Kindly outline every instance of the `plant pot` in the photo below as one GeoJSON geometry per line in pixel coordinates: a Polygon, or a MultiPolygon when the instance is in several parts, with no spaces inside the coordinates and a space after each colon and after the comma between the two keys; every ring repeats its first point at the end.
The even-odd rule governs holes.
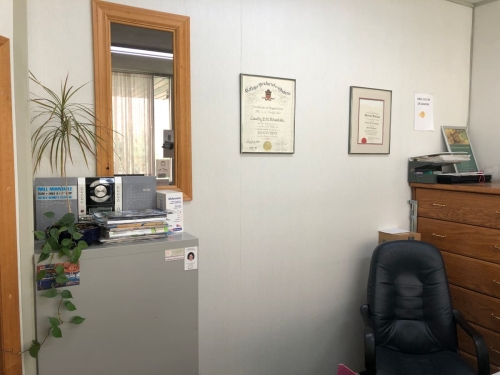
{"type": "Polygon", "coordinates": [[[78,229],[79,233],[80,233],[84,236],[80,239],[85,241],[89,246],[94,242],[99,240],[100,236],[100,227],[98,224],[86,223],[78,223],[76,225],[78,229]]]}
{"type": "MultiPolygon", "coordinates": [[[[100,237],[100,227],[98,224],[90,223],[79,223],[75,224],[77,228],[79,233],[82,234],[82,238],[78,241],[84,240],[89,247],[94,242],[98,241],[100,237]]],[[[59,242],[67,238],[71,238],[71,236],[67,231],[60,233],[59,238],[59,242]]],[[[59,228],[59,225],[54,225],[47,228],[46,230],[47,234],[51,228],[59,228]]]]}

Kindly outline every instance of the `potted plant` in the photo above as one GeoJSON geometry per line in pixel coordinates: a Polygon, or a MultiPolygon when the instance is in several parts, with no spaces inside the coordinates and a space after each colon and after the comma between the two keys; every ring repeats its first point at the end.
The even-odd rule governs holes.
{"type": "Polygon", "coordinates": [[[88,167],[87,153],[95,157],[95,147],[96,143],[100,144],[101,138],[94,132],[97,127],[94,111],[85,104],[71,102],[72,97],[86,85],[75,88],[68,86],[68,74],[61,86],[60,96],[43,84],[30,72],[30,80],[46,92],[47,98],[34,94],[31,102],[36,105],[33,111],[37,114],[31,119],[31,123],[41,119],[42,123],[32,135],[32,154],[34,158],[34,173],[39,167],[47,150],[52,171],[58,169],[61,177],[65,178],[68,159],[73,163],[73,155],[75,147],[80,150],[88,167]]]}
{"type": "MultiPolygon", "coordinates": [[[[35,235],[38,240],[44,241],[38,263],[50,259],[49,264],[39,268],[36,277],[36,282],[40,283],[44,280],[48,282],[50,287],[41,295],[48,298],[54,298],[59,297],[58,306],[56,316],[48,317],[50,323],[50,327],[45,337],[41,342],[37,340],[33,340],[28,352],[33,358],[37,358],[42,345],[50,335],[56,338],[61,338],[62,334],[61,325],[65,323],[80,324],[86,319],[79,316],[74,316],[68,321],[63,321],[61,308],[71,312],[76,310],[74,303],[70,301],[73,297],[69,290],[62,290],[55,288],[68,283],[68,277],[66,276],[65,267],[61,264],[53,264],[54,257],[58,254],[59,259],[67,257],[72,264],[78,264],[83,249],[88,247],[87,243],[81,239],[83,236],[79,231],[75,224],[75,217],[73,213],[67,213],[45,231],[34,231],[35,235]]],[[[53,212],[48,212],[43,214],[51,219],[55,216],[53,212]]]]}
{"type": "MultiPolygon", "coordinates": [[[[33,111],[37,114],[31,118],[31,123],[41,120],[41,124],[32,135],[32,154],[34,162],[34,173],[39,169],[44,155],[48,154],[51,170],[56,169],[65,182],[67,188],[66,172],[68,160],[73,164],[73,156],[75,149],[80,151],[88,168],[88,160],[87,153],[95,157],[95,146],[101,141],[101,137],[96,134],[96,120],[94,111],[88,106],[71,100],[86,84],[76,88],[68,85],[68,75],[61,85],[60,94],[56,93],[48,87],[44,85],[30,71],[30,80],[45,92],[45,97],[32,93],[31,102],[35,104],[33,111]]],[[[99,237],[99,225],[76,224],[78,229],[82,232],[89,245],[99,237]]],[[[71,213],[71,204],[67,198],[68,213],[71,213]]]]}
{"type": "MultiPolygon", "coordinates": [[[[66,182],[68,161],[73,162],[73,157],[76,150],[81,152],[88,168],[88,155],[95,156],[95,147],[101,140],[100,136],[96,134],[96,120],[93,110],[86,105],[72,101],[74,96],[84,85],[75,88],[68,84],[68,75],[62,84],[59,94],[42,84],[30,71],[30,79],[47,95],[43,96],[32,94],[31,102],[35,104],[33,110],[36,114],[31,118],[31,123],[41,121],[41,125],[36,129],[32,136],[32,153],[34,164],[33,172],[37,172],[47,153],[52,171],[56,170],[66,182]]],[[[67,195],[68,212],[44,231],[35,231],[36,238],[42,241],[40,257],[38,263],[49,259],[49,264],[39,268],[36,277],[37,283],[44,281],[49,283],[49,288],[42,295],[48,298],[60,297],[57,306],[57,313],[48,318],[51,324],[46,337],[42,341],[33,340],[28,352],[32,357],[37,358],[39,350],[47,338],[51,335],[57,338],[62,337],[61,325],[66,322],[62,319],[61,310],[75,311],[76,307],[70,300],[72,296],[71,291],[55,288],[65,284],[68,280],[62,263],[53,263],[56,255],[60,259],[67,258],[71,264],[77,264],[83,250],[89,245],[84,238],[85,232],[76,221],[67,195]]],[[[68,323],[79,324],[86,320],[79,316],[74,316],[68,323]]],[[[54,218],[53,212],[44,213],[45,217],[54,218]]],[[[93,231],[99,231],[99,225],[94,225],[93,231]]]]}

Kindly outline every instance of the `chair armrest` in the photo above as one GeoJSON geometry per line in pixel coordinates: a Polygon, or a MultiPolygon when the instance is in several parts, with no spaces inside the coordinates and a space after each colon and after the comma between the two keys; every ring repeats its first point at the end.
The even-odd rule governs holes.
{"type": "Polygon", "coordinates": [[[369,311],[369,306],[366,304],[361,306],[360,311],[363,320],[364,328],[365,357],[365,366],[367,375],[375,375],[376,369],[375,343],[374,331],[369,311]]]}
{"type": "Polygon", "coordinates": [[[454,318],[456,323],[473,339],[476,350],[476,354],[478,365],[478,375],[490,375],[489,350],[485,340],[463,317],[461,313],[457,310],[453,309],[454,318]]]}

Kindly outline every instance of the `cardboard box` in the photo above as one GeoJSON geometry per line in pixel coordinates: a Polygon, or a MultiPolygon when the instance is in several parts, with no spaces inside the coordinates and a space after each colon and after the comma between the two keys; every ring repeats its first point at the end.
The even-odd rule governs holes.
{"type": "Polygon", "coordinates": [[[360,375],[357,373],[350,369],[346,366],[342,364],[339,364],[338,369],[337,375],[360,375]]]}
{"type": "Polygon", "coordinates": [[[178,191],[170,190],[157,190],[157,208],[162,210],[167,211],[167,224],[169,229],[169,233],[179,233],[183,232],[183,193],[178,191]]]}
{"type": "Polygon", "coordinates": [[[388,229],[379,231],[379,244],[383,242],[398,240],[420,240],[421,238],[420,233],[412,232],[406,230],[400,229],[388,229]]]}

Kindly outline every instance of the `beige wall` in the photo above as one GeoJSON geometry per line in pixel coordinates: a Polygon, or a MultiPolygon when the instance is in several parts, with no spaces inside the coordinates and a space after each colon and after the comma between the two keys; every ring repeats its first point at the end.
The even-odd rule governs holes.
{"type": "MultiPolygon", "coordinates": [[[[467,117],[472,9],[452,3],[432,0],[274,1],[127,0],[121,3],[191,16],[192,127],[194,200],[185,205],[186,230],[200,238],[200,373],[205,375],[238,374],[331,374],[339,361],[362,370],[362,328],[357,308],[365,301],[367,270],[379,228],[408,227],[410,191],[406,179],[407,157],[444,150],[440,132],[413,132],[413,99],[416,92],[435,94],[435,127],[452,124],[466,125],[467,117]],[[242,73],[293,78],[297,80],[296,149],[295,155],[239,155],[239,77],[242,73]],[[351,85],[393,90],[391,155],[347,155],[349,91],[351,85]]],[[[68,71],[75,85],[93,80],[91,17],[90,1],[27,0],[29,67],[43,82],[56,87],[68,71]]],[[[92,103],[93,88],[91,83],[80,99],[92,103]]],[[[73,169],[73,175],[92,174],[80,163],[73,169]]],[[[27,170],[22,171],[25,180],[30,176],[27,170]]],[[[28,226],[21,233],[29,236],[28,226]]],[[[48,169],[38,175],[50,175],[48,169]]]]}
{"type": "Polygon", "coordinates": [[[476,7],[474,12],[473,55],[471,90],[470,127],[470,136],[474,151],[479,167],[492,175],[494,179],[500,179],[500,126],[497,111],[500,105],[500,68],[500,25],[498,21],[500,16],[500,1],[495,1],[476,7]]]}

